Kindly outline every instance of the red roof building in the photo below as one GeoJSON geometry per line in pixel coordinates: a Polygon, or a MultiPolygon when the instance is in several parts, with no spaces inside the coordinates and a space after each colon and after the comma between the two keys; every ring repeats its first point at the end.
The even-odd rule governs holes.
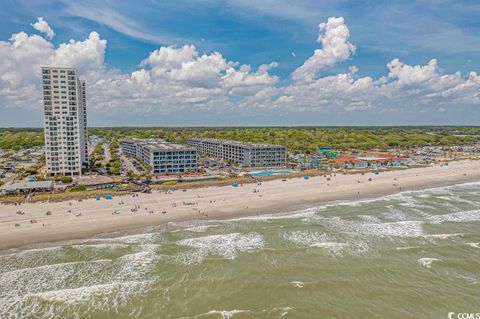
{"type": "Polygon", "coordinates": [[[351,166],[360,168],[361,167],[365,167],[367,166],[367,162],[362,160],[356,159],[355,157],[346,155],[342,155],[341,157],[335,159],[335,164],[341,166],[346,166],[350,165],[351,166]]]}

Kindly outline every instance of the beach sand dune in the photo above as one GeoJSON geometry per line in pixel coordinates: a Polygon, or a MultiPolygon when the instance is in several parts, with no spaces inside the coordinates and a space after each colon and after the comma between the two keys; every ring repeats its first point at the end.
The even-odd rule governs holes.
{"type": "Polygon", "coordinates": [[[297,178],[264,182],[260,185],[255,184],[246,184],[240,187],[211,187],[178,191],[168,194],[161,192],[115,197],[111,200],[102,199],[98,201],[94,199],[56,203],[32,203],[19,206],[7,205],[0,206],[0,251],[12,248],[24,248],[45,245],[60,241],[77,240],[107,233],[113,233],[138,232],[173,221],[208,219],[227,219],[253,215],[288,212],[339,201],[350,201],[375,197],[406,191],[471,182],[480,181],[480,161],[457,161],[445,166],[435,166],[383,172],[378,175],[372,173],[358,174],[337,174],[329,180],[322,176],[313,177],[309,179],[297,178]],[[17,211],[26,212],[22,216],[17,211]]]}

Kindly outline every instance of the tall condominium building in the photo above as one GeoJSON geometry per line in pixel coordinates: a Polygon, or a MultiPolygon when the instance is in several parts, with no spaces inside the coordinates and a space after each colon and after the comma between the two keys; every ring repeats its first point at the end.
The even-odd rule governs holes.
{"type": "Polygon", "coordinates": [[[151,167],[151,174],[173,174],[194,172],[197,167],[197,151],[192,147],[169,143],[161,140],[151,139],[144,140],[140,139],[125,139],[120,142],[120,145],[124,153],[135,157],[151,167]]]}
{"type": "Polygon", "coordinates": [[[252,143],[206,138],[193,138],[188,140],[188,144],[196,148],[198,152],[219,159],[229,161],[250,167],[284,167],[286,164],[286,147],[281,145],[261,144],[252,143]]]}
{"type": "Polygon", "coordinates": [[[60,174],[71,176],[77,175],[81,175],[82,167],[88,166],[88,146],[86,104],[86,91],[85,82],[80,80],[77,76],[77,70],[73,68],[47,67],[42,67],[43,94],[44,106],[44,119],[46,163],[47,173],[51,175],[60,174]]]}

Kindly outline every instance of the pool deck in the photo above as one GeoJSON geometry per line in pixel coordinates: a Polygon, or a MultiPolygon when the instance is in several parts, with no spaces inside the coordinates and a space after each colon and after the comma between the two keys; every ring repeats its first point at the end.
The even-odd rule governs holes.
{"type": "Polygon", "coordinates": [[[287,174],[291,174],[292,172],[293,171],[285,170],[281,170],[277,171],[260,171],[246,172],[243,174],[241,175],[250,175],[256,177],[267,176],[274,175],[287,174]]]}

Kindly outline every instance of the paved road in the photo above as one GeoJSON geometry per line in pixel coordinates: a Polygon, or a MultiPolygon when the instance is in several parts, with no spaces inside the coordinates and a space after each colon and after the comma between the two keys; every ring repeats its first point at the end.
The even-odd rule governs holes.
{"type": "Polygon", "coordinates": [[[109,162],[111,159],[111,155],[109,145],[107,143],[103,143],[102,146],[104,150],[104,159],[100,162],[104,164],[105,164],[109,162]]]}
{"type": "Polygon", "coordinates": [[[130,159],[125,156],[126,155],[121,154],[120,156],[122,164],[122,173],[126,173],[125,174],[130,170],[132,170],[134,174],[141,174],[141,173],[133,164],[130,159]]]}
{"type": "Polygon", "coordinates": [[[1,180],[3,181],[5,185],[9,184],[19,175],[12,173],[6,173],[6,177],[3,179],[1,180]]]}

